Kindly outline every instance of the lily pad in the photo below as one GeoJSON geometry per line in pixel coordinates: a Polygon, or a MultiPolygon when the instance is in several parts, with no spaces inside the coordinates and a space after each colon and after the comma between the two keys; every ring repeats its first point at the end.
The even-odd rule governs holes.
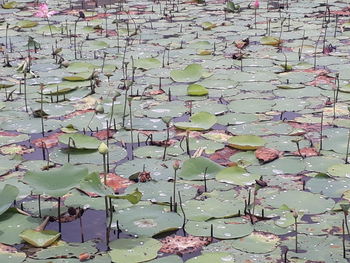
{"type": "Polygon", "coordinates": [[[206,178],[208,179],[212,178],[220,171],[225,168],[207,158],[203,157],[198,157],[196,158],[191,158],[187,160],[184,162],[180,171],[179,176],[180,177],[187,180],[203,180],[204,176],[204,171],[206,174],[206,178]]]}
{"type": "Polygon", "coordinates": [[[166,232],[177,230],[181,227],[183,223],[183,219],[177,214],[172,212],[167,212],[163,210],[163,207],[154,205],[148,206],[140,206],[132,207],[128,209],[119,211],[116,217],[119,223],[120,228],[124,231],[130,234],[135,234],[141,236],[146,236],[151,237],[161,233],[166,232]]]}
{"type": "Polygon", "coordinates": [[[258,175],[253,175],[247,172],[244,168],[238,166],[234,166],[232,167],[228,167],[218,172],[215,177],[218,181],[242,186],[246,185],[250,185],[254,183],[256,182],[254,181],[260,178],[260,176],[258,175]]]}
{"type": "Polygon", "coordinates": [[[71,189],[78,186],[80,182],[84,177],[88,175],[88,169],[75,166],[70,164],[66,164],[62,167],[57,169],[52,169],[48,171],[33,171],[35,172],[28,171],[23,180],[23,181],[31,185],[35,192],[39,194],[43,194],[48,195],[55,197],[60,197],[67,193],[71,189]]]}
{"type": "Polygon", "coordinates": [[[259,232],[254,232],[248,236],[232,241],[232,246],[237,249],[250,253],[266,253],[271,252],[277,248],[277,247],[280,243],[280,238],[276,235],[259,232]]]}
{"type": "Polygon", "coordinates": [[[264,139],[258,136],[252,135],[237,135],[239,136],[234,136],[229,139],[228,140],[229,145],[234,148],[242,150],[255,150],[260,147],[264,146],[266,142],[264,139]]]}
{"type": "Polygon", "coordinates": [[[216,117],[212,114],[207,112],[199,112],[191,116],[190,121],[191,122],[176,122],[174,125],[176,128],[186,130],[195,130],[199,131],[204,130],[209,130],[217,121],[216,117]]]}
{"type": "Polygon", "coordinates": [[[196,84],[192,84],[187,87],[187,95],[192,96],[201,96],[208,95],[208,90],[204,87],[202,85],[196,84]]]}
{"type": "Polygon", "coordinates": [[[101,141],[94,137],[77,133],[75,134],[64,134],[59,136],[59,141],[65,144],[70,146],[68,147],[79,149],[97,149],[101,143],[101,141]]]}
{"type": "Polygon", "coordinates": [[[43,248],[49,246],[59,238],[61,234],[59,232],[52,230],[48,230],[38,231],[31,229],[27,229],[20,234],[20,237],[28,243],[34,246],[34,247],[38,247],[43,248]]]}
{"type": "Polygon", "coordinates": [[[148,261],[157,257],[158,250],[162,247],[162,243],[155,239],[144,237],[133,239],[120,239],[112,241],[110,244],[111,251],[108,252],[111,257],[113,262],[124,263],[136,263],[141,262],[148,261]]]}
{"type": "Polygon", "coordinates": [[[170,75],[172,79],[176,82],[195,82],[199,80],[202,77],[203,73],[203,69],[201,65],[199,64],[190,64],[192,65],[188,65],[184,70],[175,70],[171,71],[170,75]]]}
{"type": "Polygon", "coordinates": [[[15,186],[8,184],[6,184],[2,189],[0,192],[0,215],[4,213],[12,204],[16,199],[19,193],[19,189],[15,186]]]}
{"type": "Polygon", "coordinates": [[[161,62],[158,59],[154,58],[144,58],[136,60],[134,65],[135,67],[147,70],[150,69],[158,68],[161,66],[161,62]]]}

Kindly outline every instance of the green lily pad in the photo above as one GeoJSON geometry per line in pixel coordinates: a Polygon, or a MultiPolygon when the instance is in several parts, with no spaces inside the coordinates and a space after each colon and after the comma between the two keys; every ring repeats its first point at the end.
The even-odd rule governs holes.
{"type": "Polygon", "coordinates": [[[234,258],[230,253],[222,252],[215,252],[211,253],[207,252],[201,255],[190,259],[185,262],[188,263],[213,263],[213,262],[217,263],[236,262],[234,258]]]}
{"type": "Polygon", "coordinates": [[[258,175],[253,175],[247,172],[244,168],[238,166],[234,166],[232,167],[228,167],[218,172],[215,177],[218,181],[242,186],[246,185],[250,185],[254,183],[256,182],[254,181],[260,178],[260,176],[258,175]]]}
{"type": "Polygon", "coordinates": [[[64,144],[69,145],[70,148],[81,149],[97,149],[101,143],[101,141],[94,137],[77,133],[75,134],[64,134],[59,136],[59,141],[64,144]]]}
{"type": "Polygon", "coordinates": [[[161,67],[162,64],[161,63],[158,59],[154,58],[143,58],[136,60],[134,64],[135,67],[147,70],[161,67]]]}
{"type": "Polygon", "coordinates": [[[264,45],[268,45],[277,46],[282,43],[281,39],[276,37],[270,36],[265,36],[261,38],[260,42],[264,45]]]}
{"type": "Polygon", "coordinates": [[[250,253],[266,253],[271,252],[277,248],[277,247],[280,243],[280,239],[278,236],[271,234],[259,232],[254,232],[248,236],[235,240],[232,241],[232,246],[237,249],[243,251],[250,253]]]}
{"type": "Polygon", "coordinates": [[[41,194],[49,195],[55,197],[60,197],[67,193],[71,189],[78,186],[80,182],[84,177],[88,175],[88,169],[75,166],[66,163],[63,167],[46,171],[33,171],[35,172],[28,171],[23,180],[23,181],[29,184],[33,188],[36,193],[41,194]]]}
{"type": "Polygon", "coordinates": [[[31,229],[36,227],[41,223],[39,219],[24,215],[18,213],[17,209],[11,208],[4,213],[0,216],[0,242],[6,244],[12,245],[14,244],[18,244],[22,241],[18,234],[27,229],[31,229]]]}
{"type": "Polygon", "coordinates": [[[162,206],[151,205],[147,206],[136,206],[125,210],[119,211],[116,217],[119,223],[120,228],[124,231],[130,234],[135,234],[141,236],[146,236],[151,237],[161,233],[177,230],[181,227],[183,223],[183,219],[177,213],[169,212],[165,212],[162,206]]]}
{"type": "Polygon", "coordinates": [[[162,243],[156,240],[156,239],[144,237],[141,237],[136,239],[120,239],[112,241],[110,244],[111,251],[108,252],[111,257],[113,262],[124,263],[136,263],[141,262],[148,261],[157,257],[158,250],[162,247],[162,243]]]}
{"type": "Polygon", "coordinates": [[[266,141],[262,138],[258,136],[254,135],[237,135],[239,136],[234,136],[229,139],[228,142],[231,147],[242,150],[256,150],[256,149],[265,145],[266,141]]]}
{"type": "Polygon", "coordinates": [[[48,248],[37,251],[35,254],[31,255],[31,258],[38,259],[45,259],[45,262],[50,261],[53,259],[58,258],[63,258],[67,259],[72,258],[79,258],[79,255],[83,253],[96,254],[97,250],[95,246],[96,244],[92,241],[87,241],[83,243],[67,243],[63,241],[58,241],[56,244],[49,247],[48,248]]]}
{"type": "Polygon", "coordinates": [[[192,84],[187,87],[187,95],[192,96],[201,96],[208,95],[208,90],[204,87],[202,85],[196,84],[192,84]]]}
{"type": "Polygon", "coordinates": [[[22,20],[16,23],[17,28],[18,27],[21,28],[30,28],[34,27],[38,25],[38,22],[34,21],[26,20],[22,20]]]}
{"type": "Polygon", "coordinates": [[[19,193],[19,189],[15,186],[8,184],[6,184],[2,189],[0,192],[0,215],[2,214],[12,205],[19,193]]]}
{"type": "Polygon", "coordinates": [[[191,116],[190,121],[191,122],[178,122],[174,124],[175,127],[179,129],[187,130],[195,130],[199,131],[204,130],[208,130],[215,124],[217,120],[215,116],[215,115],[212,114],[207,112],[199,112],[191,116]]]}
{"type": "Polygon", "coordinates": [[[207,158],[203,157],[198,157],[196,158],[191,158],[187,160],[184,162],[180,171],[179,176],[180,177],[187,180],[203,180],[204,176],[204,172],[206,172],[206,178],[209,179],[213,178],[217,173],[223,169],[225,168],[207,158]]]}
{"type": "Polygon", "coordinates": [[[20,252],[18,251],[13,247],[8,247],[4,245],[1,244],[0,247],[0,262],[13,263],[20,263],[24,261],[26,257],[26,255],[24,252],[20,252]]]}
{"type": "Polygon", "coordinates": [[[93,64],[86,62],[73,62],[72,64],[71,62],[67,68],[67,71],[72,73],[76,73],[91,72],[97,67],[93,64]]]}
{"type": "Polygon", "coordinates": [[[210,237],[211,233],[211,225],[213,225],[213,237],[220,239],[231,239],[240,238],[249,235],[254,229],[250,222],[244,222],[241,218],[236,219],[235,218],[231,219],[220,219],[210,220],[205,222],[193,221],[188,221],[185,226],[186,232],[194,236],[205,236],[210,237]]]}
{"type": "Polygon", "coordinates": [[[99,174],[95,172],[96,173],[92,173],[82,179],[80,183],[80,189],[84,190],[85,191],[94,193],[100,196],[113,195],[113,190],[101,183],[101,180],[99,174]]]}
{"type": "Polygon", "coordinates": [[[20,237],[28,243],[35,247],[39,247],[42,248],[47,247],[49,246],[59,238],[61,234],[60,233],[56,231],[50,230],[37,231],[32,229],[27,229],[20,234],[20,237]]]}
{"type": "Polygon", "coordinates": [[[195,82],[199,80],[202,77],[203,73],[203,69],[201,65],[199,64],[190,64],[192,65],[188,65],[184,70],[175,70],[171,71],[170,75],[172,79],[176,82],[195,82]]]}
{"type": "Polygon", "coordinates": [[[207,198],[202,201],[198,200],[189,200],[184,203],[183,206],[187,219],[195,221],[206,221],[210,219],[231,217],[239,214],[239,210],[243,211],[244,207],[243,202],[235,200],[225,200],[223,201],[216,198],[207,198]]]}
{"type": "Polygon", "coordinates": [[[327,172],[332,176],[341,177],[345,177],[350,178],[350,164],[335,164],[328,168],[327,172]]]}
{"type": "Polygon", "coordinates": [[[319,194],[314,194],[309,192],[293,190],[283,191],[277,194],[273,194],[265,197],[264,204],[268,205],[272,207],[279,208],[284,205],[285,205],[291,209],[302,212],[306,214],[315,214],[322,213],[326,211],[330,211],[333,207],[335,203],[332,199],[327,199],[323,196],[319,194]]]}

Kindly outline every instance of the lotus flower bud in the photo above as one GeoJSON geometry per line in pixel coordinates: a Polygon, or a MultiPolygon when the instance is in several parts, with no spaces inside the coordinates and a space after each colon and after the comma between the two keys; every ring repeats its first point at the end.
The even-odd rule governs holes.
{"type": "Polygon", "coordinates": [[[99,153],[103,155],[107,154],[109,149],[108,148],[108,147],[103,141],[98,148],[99,153]]]}
{"type": "Polygon", "coordinates": [[[173,163],[173,168],[175,171],[179,169],[180,167],[180,162],[181,161],[177,160],[173,163]]]}

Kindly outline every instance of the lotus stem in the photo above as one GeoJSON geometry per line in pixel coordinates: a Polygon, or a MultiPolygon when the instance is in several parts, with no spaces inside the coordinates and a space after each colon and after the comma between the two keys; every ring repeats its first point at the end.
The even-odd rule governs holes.
{"type": "Polygon", "coordinates": [[[38,203],[39,217],[40,219],[42,217],[41,210],[41,196],[39,193],[38,198],[38,203]]]}
{"type": "Polygon", "coordinates": [[[350,163],[348,161],[349,150],[350,146],[350,128],[349,131],[348,136],[347,147],[345,159],[345,164],[346,164],[350,163]]]}
{"type": "Polygon", "coordinates": [[[40,89],[41,93],[41,97],[40,101],[41,109],[40,108],[41,112],[40,116],[41,118],[41,128],[43,138],[45,136],[44,123],[44,119],[43,104],[43,90],[44,86],[42,83],[40,89]]]}
{"type": "Polygon", "coordinates": [[[293,213],[295,229],[295,253],[298,253],[298,224],[297,220],[298,218],[298,214],[295,210],[293,213]]]}
{"type": "Polygon", "coordinates": [[[173,200],[174,208],[174,212],[176,212],[175,206],[176,200],[176,185],[177,175],[177,171],[175,168],[174,172],[173,187],[173,200]]]}
{"type": "Polygon", "coordinates": [[[77,37],[77,23],[79,22],[80,18],[79,16],[78,18],[75,22],[74,27],[74,56],[76,60],[77,58],[77,45],[76,41],[77,37]]]}
{"type": "Polygon", "coordinates": [[[213,224],[211,224],[210,227],[210,237],[212,243],[214,239],[213,234],[213,224]]]}
{"type": "Polygon", "coordinates": [[[164,149],[163,156],[163,161],[165,161],[167,148],[169,141],[169,136],[170,138],[169,131],[169,123],[166,123],[166,137],[167,135],[164,149]]]}
{"type": "Polygon", "coordinates": [[[58,218],[59,228],[59,232],[61,232],[61,197],[58,197],[58,218]]]}
{"type": "Polygon", "coordinates": [[[204,171],[204,192],[207,192],[207,181],[206,176],[208,168],[207,166],[204,171]]]}
{"type": "Polygon", "coordinates": [[[128,101],[129,108],[130,128],[131,142],[132,156],[132,160],[133,158],[134,141],[133,134],[133,130],[132,115],[132,98],[129,98],[128,101]]]}
{"type": "Polygon", "coordinates": [[[53,35],[50,22],[48,18],[49,17],[46,18],[50,32],[52,39],[53,37],[53,35]]]}
{"type": "Polygon", "coordinates": [[[340,86],[339,77],[339,73],[337,73],[335,74],[336,78],[336,84],[337,88],[336,86],[336,91],[335,102],[338,102],[338,98],[340,86]]]}
{"type": "Polygon", "coordinates": [[[48,216],[46,216],[43,222],[36,228],[35,227],[35,231],[39,231],[37,232],[45,230],[45,228],[47,225],[49,221],[50,217],[48,216]]]}
{"type": "Polygon", "coordinates": [[[346,253],[345,238],[345,227],[344,218],[342,221],[342,242],[343,254],[343,258],[346,258],[346,253]]]}
{"type": "Polygon", "coordinates": [[[24,93],[25,109],[28,114],[28,110],[27,97],[27,74],[28,73],[24,72],[24,93]]]}
{"type": "Polygon", "coordinates": [[[190,150],[189,139],[189,135],[190,131],[188,130],[186,130],[186,139],[185,137],[186,141],[186,150],[189,157],[190,159],[191,157],[190,150]]]}
{"type": "Polygon", "coordinates": [[[178,192],[179,202],[180,208],[183,214],[184,218],[182,228],[184,232],[185,235],[186,233],[184,229],[186,224],[186,215],[183,208],[181,194],[179,190],[178,192]]]}
{"type": "Polygon", "coordinates": [[[79,222],[80,230],[81,238],[81,242],[84,243],[84,233],[83,229],[82,216],[84,212],[84,209],[81,209],[79,206],[79,222]]]}
{"type": "Polygon", "coordinates": [[[110,196],[109,198],[109,215],[110,217],[108,226],[107,231],[107,241],[106,239],[107,246],[109,249],[110,238],[110,234],[111,228],[113,217],[113,207],[112,202],[110,196]]]}
{"type": "Polygon", "coordinates": [[[320,129],[320,147],[319,151],[323,150],[322,149],[323,143],[323,128],[324,114],[322,110],[321,114],[321,118],[320,129]]]}

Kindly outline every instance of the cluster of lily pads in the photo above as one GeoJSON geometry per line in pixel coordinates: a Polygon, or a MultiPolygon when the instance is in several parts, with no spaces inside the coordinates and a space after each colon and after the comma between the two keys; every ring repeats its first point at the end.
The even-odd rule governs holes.
{"type": "Polygon", "coordinates": [[[350,244],[348,212],[350,206],[349,121],[350,78],[348,49],[350,9],[346,1],[276,1],[258,2],[201,0],[189,1],[166,0],[162,1],[48,1],[44,3],[29,0],[3,1],[0,10],[0,54],[2,58],[0,87],[0,262],[19,263],[63,262],[72,263],[84,261],[97,263],[178,262],[348,262],[350,244]]]}

